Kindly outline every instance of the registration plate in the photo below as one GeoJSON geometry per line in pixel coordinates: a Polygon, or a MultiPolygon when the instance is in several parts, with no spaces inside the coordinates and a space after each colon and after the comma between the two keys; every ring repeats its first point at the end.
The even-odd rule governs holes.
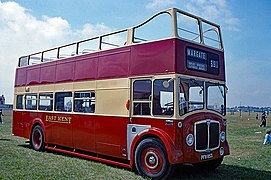
{"type": "Polygon", "coordinates": [[[204,160],[211,159],[213,158],[213,154],[211,153],[209,154],[204,154],[200,155],[200,160],[204,160]]]}

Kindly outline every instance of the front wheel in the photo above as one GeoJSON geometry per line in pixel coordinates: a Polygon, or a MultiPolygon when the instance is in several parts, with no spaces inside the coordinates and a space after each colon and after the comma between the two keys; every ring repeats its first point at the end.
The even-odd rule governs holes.
{"type": "Polygon", "coordinates": [[[32,147],[35,151],[43,151],[45,143],[44,142],[44,134],[41,126],[40,125],[36,125],[33,129],[31,133],[31,136],[30,143],[32,147]]]}
{"type": "Polygon", "coordinates": [[[142,140],[137,147],[135,153],[135,164],[136,168],[140,175],[148,177],[154,179],[165,179],[171,174],[172,170],[172,166],[169,162],[167,156],[166,150],[161,141],[157,139],[153,138],[148,138],[143,140],[142,140]]]}

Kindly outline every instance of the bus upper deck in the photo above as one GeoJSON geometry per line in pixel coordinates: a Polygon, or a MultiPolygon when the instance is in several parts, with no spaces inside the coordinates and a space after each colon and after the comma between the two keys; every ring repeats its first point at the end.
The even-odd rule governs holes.
{"type": "Polygon", "coordinates": [[[117,71],[118,76],[125,77],[143,75],[150,73],[152,74],[177,73],[191,75],[201,75],[204,71],[206,74],[205,78],[212,78],[220,80],[225,80],[223,45],[219,26],[213,23],[183,11],[173,8],[159,12],[144,22],[134,27],[80,41],[36,53],[20,57],[16,74],[15,86],[20,86],[47,83],[52,83],[70,81],[78,81],[88,79],[98,79],[115,77],[114,72],[117,71]],[[70,72],[77,72],[75,68],[83,68],[86,62],[92,67],[92,72],[71,75],[64,72],[58,72],[57,66],[66,66],[66,70],[70,72]],[[50,72],[56,72],[54,78],[50,72]],[[46,69],[47,73],[40,74],[46,69]],[[153,66],[154,63],[162,66],[153,66]],[[27,76],[33,79],[24,78],[27,76]],[[107,70],[110,66],[110,72],[107,70]],[[106,56],[114,54],[114,56],[106,56]],[[98,66],[101,68],[94,68],[98,66]],[[29,67],[28,69],[23,67],[29,67]]]}

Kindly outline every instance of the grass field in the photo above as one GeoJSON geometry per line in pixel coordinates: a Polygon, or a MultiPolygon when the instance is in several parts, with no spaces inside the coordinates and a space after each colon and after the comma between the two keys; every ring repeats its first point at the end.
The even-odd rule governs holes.
{"type": "MultiPolygon", "coordinates": [[[[138,175],[132,171],[76,157],[69,156],[62,154],[57,154],[50,152],[37,152],[31,149],[26,139],[15,137],[11,135],[11,126],[12,118],[11,111],[4,111],[4,124],[0,126],[0,179],[143,179],[138,175]]],[[[215,171],[211,173],[197,171],[190,167],[184,166],[178,167],[173,175],[172,179],[271,179],[271,145],[262,145],[266,128],[259,128],[259,121],[255,120],[255,113],[250,115],[243,113],[241,118],[238,114],[227,116],[228,122],[227,138],[229,142],[231,155],[224,158],[223,164],[215,171]]],[[[271,121],[271,117],[266,119],[269,128],[271,121]]]]}

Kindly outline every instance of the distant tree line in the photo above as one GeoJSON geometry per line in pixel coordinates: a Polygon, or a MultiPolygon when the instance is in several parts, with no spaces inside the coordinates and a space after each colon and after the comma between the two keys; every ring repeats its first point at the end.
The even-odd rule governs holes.
{"type": "Polygon", "coordinates": [[[247,106],[237,106],[233,107],[227,107],[227,112],[241,112],[239,111],[244,112],[269,112],[267,113],[271,112],[271,107],[263,107],[247,106]]]}

